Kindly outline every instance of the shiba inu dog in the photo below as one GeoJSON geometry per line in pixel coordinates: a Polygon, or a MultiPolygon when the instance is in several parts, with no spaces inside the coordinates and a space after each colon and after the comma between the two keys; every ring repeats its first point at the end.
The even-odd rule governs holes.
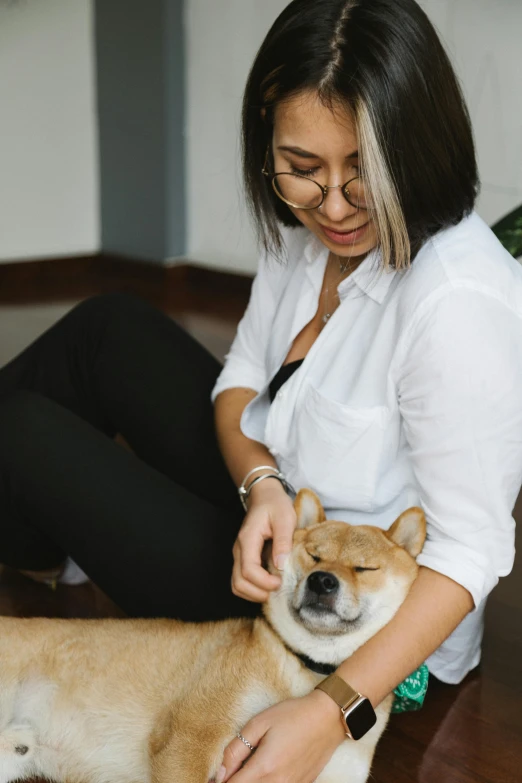
{"type": "MultiPolygon", "coordinates": [[[[293,549],[284,569],[281,588],[271,595],[260,618],[197,624],[168,620],[69,620],[0,618],[0,783],[38,776],[69,783],[206,783],[217,775],[225,747],[252,717],[277,702],[309,693],[324,676],[309,668],[310,662],[338,665],[390,620],[408,593],[417,573],[416,557],[425,541],[425,520],[422,510],[413,508],[401,515],[388,531],[327,520],[315,494],[302,489],[295,501],[298,522],[293,549]]],[[[375,746],[387,722],[393,696],[377,707],[377,724],[358,742],[348,739],[338,749],[317,780],[321,783],[364,783],[368,777],[375,746]]]]}

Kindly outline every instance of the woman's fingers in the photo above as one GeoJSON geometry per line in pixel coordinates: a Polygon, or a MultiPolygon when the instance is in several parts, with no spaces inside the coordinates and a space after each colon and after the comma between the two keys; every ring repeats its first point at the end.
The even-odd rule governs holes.
{"type": "Polygon", "coordinates": [[[296,526],[296,515],[292,508],[292,514],[288,514],[281,518],[274,530],[273,540],[272,555],[273,563],[278,570],[282,571],[292,549],[293,543],[293,536],[296,526]]]}
{"type": "Polygon", "coordinates": [[[262,552],[265,541],[273,536],[269,522],[268,515],[259,511],[248,514],[233,547],[234,563],[232,578],[232,589],[234,593],[249,600],[261,602],[266,601],[270,592],[278,588],[281,582],[280,577],[269,574],[262,566],[262,552]]]}
{"type": "Polygon", "coordinates": [[[239,533],[233,548],[234,562],[232,577],[232,591],[237,595],[251,601],[262,602],[266,601],[270,593],[281,586],[281,577],[270,573],[262,566],[262,552],[266,540],[274,540],[274,561],[278,569],[283,569],[285,559],[291,551],[293,534],[296,526],[296,516],[292,505],[285,494],[282,503],[280,497],[276,495],[276,502],[264,502],[250,510],[239,533]]]}
{"type": "Polygon", "coordinates": [[[266,540],[272,537],[272,533],[270,529],[263,530],[257,520],[252,520],[251,524],[246,524],[238,536],[241,576],[248,583],[264,591],[271,591],[277,589],[281,582],[280,577],[269,574],[262,565],[262,551],[266,540]]]}
{"type": "Polygon", "coordinates": [[[269,727],[261,720],[257,720],[253,719],[243,727],[244,738],[248,744],[239,738],[233,739],[226,748],[223,755],[223,764],[216,778],[216,783],[220,783],[231,778],[252,755],[253,751],[252,748],[255,749],[266,732],[269,727]]]}
{"type": "Polygon", "coordinates": [[[240,558],[238,549],[238,555],[234,554],[235,559],[233,568],[232,579],[232,592],[239,597],[243,598],[250,601],[261,603],[265,602],[269,596],[269,592],[262,590],[244,579],[241,573],[240,558]]]}

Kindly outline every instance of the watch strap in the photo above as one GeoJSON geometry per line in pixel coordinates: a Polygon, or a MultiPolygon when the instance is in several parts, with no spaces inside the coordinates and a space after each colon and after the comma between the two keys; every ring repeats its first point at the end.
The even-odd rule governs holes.
{"type": "Polygon", "coordinates": [[[316,688],[325,692],[335,701],[342,710],[346,710],[362,696],[342,679],[342,678],[335,674],[332,674],[316,686],[316,688]]]}

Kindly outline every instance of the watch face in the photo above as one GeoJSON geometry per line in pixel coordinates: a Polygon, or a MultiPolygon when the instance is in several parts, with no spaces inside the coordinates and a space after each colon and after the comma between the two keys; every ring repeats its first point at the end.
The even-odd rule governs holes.
{"type": "Polygon", "coordinates": [[[345,715],[345,719],[347,727],[352,739],[357,740],[364,736],[375,724],[377,719],[375,712],[369,700],[365,698],[357,704],[345,715]]]}

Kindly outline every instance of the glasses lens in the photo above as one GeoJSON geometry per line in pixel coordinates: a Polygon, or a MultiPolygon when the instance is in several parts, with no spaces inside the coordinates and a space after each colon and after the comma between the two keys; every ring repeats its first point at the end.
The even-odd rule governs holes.
{"type": "Polygon", "coordinates": [[[344,194],[349,203],[358,208],[365,209],[371,209],[373,206],[372,200],[370,195],[365,187],[364,181],[359,177],[348,182],[344,189],[344,194]]]}
{"type": "Polygon", "coordinates": [[[287,203],[296,208],[307,209],[315,209],[322,203],[323,197],[323,192],[320,186],[313,181],[303,176],[290,174],[277,174],[273,180],[273,186],[275,191],[280,198],[287,203]]]}

